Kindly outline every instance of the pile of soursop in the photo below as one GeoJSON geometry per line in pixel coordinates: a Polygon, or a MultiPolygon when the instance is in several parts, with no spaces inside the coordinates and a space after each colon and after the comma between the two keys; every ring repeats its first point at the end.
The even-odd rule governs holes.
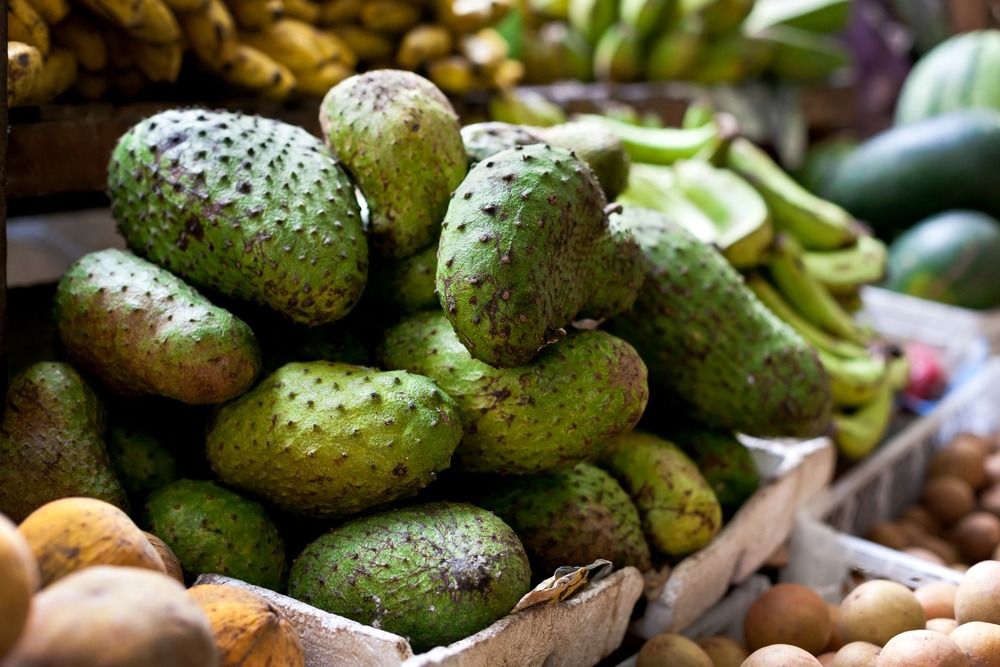
{"type": "Polygon", "coordinates": [[[130,252],[110,248],[86,255],[69,268],[53,294],[58,356],[24,366],[12,379],[0,428],[0,510],[18,520],[54,497],[93,495],[126,509],[178,553],[187,578],[214,571],[285,592],[316,607],[407,636],[416,652],[464,638],[507,614],[529,589],[562,565],[584,566],[601,559],[646,570],[702,548],[758,485],[755,466],[734,434],[807,437],[819,434],[829,417],[830,391],[815,352],[757,301],[722,255],[659,213],[611,204],[629,166],[618,141],[586,125],[530,130],[494,123],[462,127],[447,98],[429,82],[412,73],[380,70],[349,78],[329,91],[319,110],[324,140],[272,119],[198,109],[172,109],[143,120],[120,138],[108,168],[111,209],[130,252]]]}

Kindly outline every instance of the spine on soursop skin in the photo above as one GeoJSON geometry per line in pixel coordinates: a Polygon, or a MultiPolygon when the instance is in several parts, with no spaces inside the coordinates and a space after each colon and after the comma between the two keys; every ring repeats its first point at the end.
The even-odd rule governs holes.
{"type": "Polygon", "coordinates": [[[112,213],[131,250],[199,287],[267,307],[297,322],[314,326],[343,318],[357,303],[367,279],[368,250],[354,187],[345,171],[321,141],[301,128],[278,121],[235,113],[189,109],[163,111],[136,124],[118,140],[109,164],[108,182],[112,213]]]}
{"type": "Polygon", "coordinates": [[[95,375],[107,387],[124,396],[155,394],[191,404],[219,403],[234,398],[249,389],[261,368],[261,352],[251,327],[227,311],[215,305],[181,279],[154,264],[126,252],[111,248],[87,254],[70,266],[58,284],[54,300],[58,335],[72,361],[95,375]]]}

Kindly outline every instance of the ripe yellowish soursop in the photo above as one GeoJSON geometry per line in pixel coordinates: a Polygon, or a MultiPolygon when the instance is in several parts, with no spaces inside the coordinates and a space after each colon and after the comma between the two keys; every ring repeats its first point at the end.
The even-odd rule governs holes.
{"type": "Polygon", "coordinates": [[[197,287],[270,308],[302,324],[317,325],[343,318],[357,303],[367,279],[368,250],[354,187],[345,171],[320,140],[299,127],[260,117],[199,109],[182,109],[160,112],[136,124],[120,138],[110,159],[108,182],[112,213],[133,252],[163,267],[197,287]]]}

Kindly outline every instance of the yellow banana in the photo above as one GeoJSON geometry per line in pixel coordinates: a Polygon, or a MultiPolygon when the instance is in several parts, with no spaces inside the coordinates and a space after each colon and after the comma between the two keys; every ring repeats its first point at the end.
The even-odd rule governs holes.
{"type": "Polygon", "coordinates": [[[396,60],[400,67],[410,70],[414,70],[428,60],[442,57],[451,53],[453,46],[452,33],[446,28],[436,24],[421,24],[408,31],[401,39],[396,56],[396,60]]]}
{"type": "Polygon", "coordinates": [[[52,28],[52,35],[56,43],[73,51],[79,66],[84,70],[91,72],[99,72],[107,66],[108,60],[107,47],[102,33],[92,21],[81,13],[71,15],[52,28]]]}
{"type": "Polygon", "coordinates": [[[295,77],[291,71],[266,54],[246,44],[238,44],[236,56],[233,61],[219,70],[226,81],[249,88],[276,99],[282,99],[290,95],[295,90],[295,77]]]}
{"type": "Polygon", "coordinates": [[[894,392],[900,392],[904,390],[909,383],[910,361],[905,353],[898,353],[888,357],[887,363],[889,368],[888,373],[888,382],[894,392]]]}
{"type": "Polygon", "coordinates": [[[334,86],[355,73],[352,68],[338,62],[327,62],[320,67],[305,71],[295,71],[296,84],[297,92],[316,97],[323,97],[334,86]]]}
{"type": "Polygon", "coordinates": [[[114,70],[110,75],[112,85],[116,93],[121,96],[128,98],[134,98],[139,96],[149,87],[149,82],[139,70],[135,68],[125,68],[127,69],[114,70]]]}
{"type": "Polygon", "coordinates": [[[8,0],[8,40],[25,43],[36,48],[44,57],[49,54],[51,46],[49,26],[38,12],[25,0],[8,0]]]}
{"type": "Polygon", "coordinates": [[[29,3],[36,11],[50,26],[54,26],[65,18],[70,13],[71,8],[67,0],[28,0],[29,3]]]}
{"type": "Polygon", "coordinates": [[[506,59],[508,52],[508,45],[502,36],[493,28],[485,28],[478,31],[461,36],[459,40],[459,52],[472,64],[474,71],[488,73],[493,71],[506,59]]]}
{"type": "Polygon", "coordinates": [[[56,99],[72,86],[76,81],[78,73],[78,67],[75,55],[69,49],[59,48],[54,48],[45,61],[38,79],[31,93],[31,103],[38,105],[47,103],[56,99]]]}
{"type": "Polygon", "coordinates": [[[313,26],[296,19],[282,18],[266,29],[258,31],[247,31],[239,33],[242,42],[268,55],[279,63],[284,65],[293,71],[317,69],[328,60],[318,44],[318,39],[313,33],[319,34],[319,30],[313,26]]]}
{"type": "Polygon", "coordinates": [[[34,89],[42,72],[43,60],[41,52],[34,46],[18,41],[7,41],[7,103],[8,107],[26,106],[30,104],[34,89]]]}
{"type": "Polygon", "coordinates": [[[132,38],[127,41],[130,56],[134,64],[151,83],[169,82],[175,82],[180,72],[183,58],[183,46],[179,41],[172,44],[154,44],[132,38]]]}
{"type": "Polygon", "coordinates": [[[508,58],[503,61],[494,71],[486,74],[486,81],[491,89],[509,89],[519,84],[522,80],[525,74],[525,66],[520,60],[508,58]]]}
{"type": "MultiPolygon", "coordinates": [[[[205,11],[209,3],[208,0],[164,0],[165,4],[173,11],[177,13],[201,12],[205,11]]],[[[178,15],[178,19],[182,18],[178,15]]]]}
{"type": "Polygon", "coordinates": [[[130,36],[138,40],[154,44],[172,44],[181,40],[181,31],[180,26],[172,10],[161,0],[143,0],[143,18],[139,24],[126,30],[130,36]]]}
{"type": "Polygon", "coordinates": [[[190,47],[201,62],[216,70],[235,59],[239,43],[234,18],[222,0],[209,0],[204,12],[184,13],[179,16],[182,28],[190,47]]]}
{"type": "Polygon", "coordinates": [[[370,30],[395,34],[403,32],[418,24],[421,18],[420,8],[404,0],[368,0],[361,9],[359,18],[362,26],[370,30]]]}
{"type": "Polygon", "coordinates": [[[315,33],[316,43],[325,60],[336,62],[353,69],[358,65],[358,56],[344,40],[329,32],[324,30],[317,30],[315,33]]]}
{"type": "Polygon", "coordinates": [[[835,411],[831,419],[832,437],[841,456],[848,461],[857,461],[871,453],[882,440],[888,428],[894,409],[894,394],[888,381],[883,383],[873,400],[850,413],[835,411]]]}
{"type": "Polygon", "coordinates": [[[283,0],[284,10],[284,16],[297,19],[312,24],[316,24],[320,15],[320,6],[311,0],[283,0]]]}
{"type": "Polygon", "coordinates": [[[386,36],[355,25],[340,25],[331,27],[327,31],[347,44],[351,51],[356,54],[357,58],[364,61],[369,61],[383,59],[391,57],[396,49],[393,40],[386,36]]]}
{"type": "Polygon", "coordinates": [[[106,48],[108,62],[109,68],[117,71],[134,70],[134,68],[127,43],[128,36],[114,26],[106,22],[102,22],[99,26],[106,48]]]}
{"type": "Polygon", "coordinates": [[[74,88],[77,94],[86,101],[97,101],[106,97],[110,88],[110,83],[109,78],[106,72],[89,72],[85,70],[80,71],[76,82],[74,88]]]}
{"type": "Polygon", "coordinates": [[[80,0],[88,9],[105,18],[121,28],[128,29],[138,26],[143,21],[143,13],[145,6],[142,0],[80,0]]]}
{"type": "Polygon", "coordinates": [[[364,0],[328,0],[325,2],[320,3],[320,14],[318,20],[318,24],[322,26],[352,22],[357,20],[360,15],[361,9],[364,4],[364,0]]]}
{"type": "Polygon", "coordinates": [[[285,13],[285,6],[283,0],[227,0],[227,6],[236,23],[242,28],[248,30],[261,30],[269,27],[285,13]]]}
{"type": "Polygon", "coordinates": [[[496,24],[504,18],[511,9],[511,0],[435,0],[434,4],[437,15],[437,22],[442,24],[459,33],[472,32],[496,24]]]}
{"type": "Polygon", "coordinates": [[[427,63],[428,78],[445,93],[459,96],[467,94],[475,88],[475,78],[472,65],[467,59],[461,56],[448,56],[433,60],[427,63]]]}
{"type": "Polygon", "coordinates": [[[770,260],[768,264],[772,280],[781,292],[798,312],[814,324],[834,335],[864,345],[868,342],[868,338],[851,317],[822,285],[806,271],[802,261],[802,246],[789,234],[778,234],[775,239],[770,260]]]}
{"type": "Polygon", "coordinates": [[[806,270],[834,294],[849,294],[856,291],[859,286],[878,282],[884,277],[887,264],[887,248],[885,242],[871,235],[862,234],[854,246],[838,250],[824,251],[807,251],[803,253],[803,260],[806,270]]]}

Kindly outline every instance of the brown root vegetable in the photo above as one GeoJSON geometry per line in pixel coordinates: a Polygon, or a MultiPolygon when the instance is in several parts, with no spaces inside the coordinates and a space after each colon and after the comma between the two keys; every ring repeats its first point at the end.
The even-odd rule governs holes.
{"type": "Polygon", "coordinates": [[[909,630],[923,629],[927,620],[923,608],[911,590],[899,583],[882,579],[876,579],[862,583],[849,593],[841,603],[840,628],[844,640],[848,642],[863,641],[882,646],[890,639],[896,635],[909,630]]]}
{"type": "Polygon", "coordinates": [[[976,621],[972,621],[958,626],[949,633],[949,637],[961,648],[968,658],[970,667],[994,667],[1000,663],[1000,625],[976,621]]]}
{"type": "Polygon", "coordinates": [[[973,510],[975,505],[975,495],[973,487],[964,479],[953,475],[942,475],[928,479],[922,491],[921,502],[933,516],[946,525],[951,525],[973,510]]]}
{"type": "Polygon", "coordinates": [[[748,650],[753,651],[772,644],[788,644],[802,648],[811,654],[820,653],[828,643],[831,633],[830,617],[827,605],[820,595],[805,585],[794,583],[779,583],[761,594],[748,609],[744,621],[744,637],[748,650]]]}
{"type": "Polygon", "coordinates": [[[714,667],[740,667],[749,654],[745,647],[734,639],[723,636],[712,636],[698,640],[697,643],[710,659],[714,667]]]}
{"type": "Polygon", "coordinates": [[[984,560],[989,559],[1000,542],[1000,517],[985,511],[973,511],[960,519],[952,531],[952,540],[960,552],[965,562],[972,564],[984,560]]]}
{"type": "Polygon", "coordinates": [[[956,592],[955,601],[955,618],[960,625],[967,622],[978,621],[1000,624],[1000,561],[986,560],[971,566],[965,574],[956,592]]]}
{"type": "Polygon", "coordinates": [[[876,663],[877,667],[913,667],[917,664],[938,667],[968,667],[969,662],[965,654],[958,644],[947,635],[938,632],[922,629],[903,632],[889,640],[882,649],[876,663]]]}

